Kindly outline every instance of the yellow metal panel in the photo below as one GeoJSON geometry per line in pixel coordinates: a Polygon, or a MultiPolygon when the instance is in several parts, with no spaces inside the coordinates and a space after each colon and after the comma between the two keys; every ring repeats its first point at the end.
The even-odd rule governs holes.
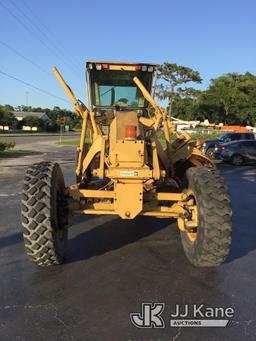
{"type": "MultiPolygon", "coordinates": [[[[178,212],[174,212],[176,211],[171,212],[151,211],[141,211],[138,215],[146,216],[150,216],[162,218],[178,218],[182,215],[178,212]]],[[[81,210],[77,211],[77,213],[82,214],[101,215],[118,215],[118,214],[115,210],[103,209],[83,209],[85,210],[81,210]]],[[[125,218],[123,219],[127,219],[129,218],[125,218]]]]}
{"type": "Polygon", "coordinates": [[[88,112],[86,112],[83,119],[81,135],[80,140],[78,159],[78,161],[76,169],[76,174],[77,176],[80,175],[81,171],[82,159],[85,146],[86,131],[87,127],[88,116],[88,112]]]}
{"type": "Polygon", "coordinates": [[[89,209],[86,209],[78,211],[78,213],[83,214],[102,215],[116,215],[118,214],[114,211],[108,210],[103,210],[89,209]]]}
{"type": "Polygon", "coordinates": [[[155,122],[153,118],[140,117],[139,120],[139,122],[145,126],[150,127],[152,127],[153,126],[155,122]]]}
{"type": "Polygon", "coordinates": [[[161,174],[160,170],[158,157],[157,152],[156,142],[152,139],[151,141],[152,151],[153,161],[152,159],[153,163],[153,173],[154,179],[159,179],[161,174]]]}
{"type": "Polygon", "coordinates": [[[93,131],[93,140],[95,140],[100,136],[102,136],[101,130],[100,130],[98,125],[96,124],[95,117],[95,113],[93,112],[91,112],[89,113],[92,127],[93,131]]]}
{"type": "Polygon", "coordinates": [[[93,159],[96,154],[101,151],[102,147],[102,144],[104,144],[104,137],[100,136],[94,141],[89,150],[83,161],[83,175],[84,173],[93,159]]]}
{"type": "Polygon", "coordinates": [[[115,145],[115,146],[111,151],[109,157],[110,163],[114,165],[119,165],[121,166],[123,162],[130,162],[130,167],[135,166],[139,167],[143,165],[144,163],[145,144],[144,141],[129,141],[123,140],[125,141],[118,140],[115,145]]]}
{"type": "MultiPolygon", "coordinates": [[[[73,190],[73,191],[77,191],[79,193],[80,197],[97,198],[114,198],[114,191],[100,190],[92,190],[84,189],[81,189],[77,190],[73,190]]],[[[72,191],[70,192],[72,193],[72,191]]]]}
{"type": "Polygon", "coordinates": [[[105,161],[104,163],[105,159],[105,142],[106,142],[105,138],[103,138],[101,147],[100,158],[100,164],[99,168],[98,173],[99,178],[102,179],[104,178],[104,171],[105,161]]]}
{"type": "Polygon", "coordinates": [[[181,205],[178,203],[174,203],[173,205],[169,207],[165,206],[161,206],[154,210],[154,209],[145,210],[141,212],[141,215],[151,216],[164,217],[173,217],[175,218],[184,216],[185,210],[182,205],[181,205]]]}
{"type": "Polygon", "coordinates": [[[142,211],[143,205],[143,187],[142,183],[134,183],[136,184],[131,183],[127,184],[126,182],[121,183],[117,182],[115,188],[115,195],[116,193],[114,205],[116,213],[123,219],[132,219],[138,215],[142,211]]]}
{"type": "Polygon", "coordinates": [[[215,166],[212,160],[209,158],[197,148],[193,148],[193,151],[192,156],[198,156],[206,161],[210,164],[213,166],[211,167],[215,167],[215,166]]]}
{"type": "Polygon", "coordinates": [[[113,203],[109,202],[101,201],[97,202],[96,202],[92,204],[93,208],[97,210],[108,210],[113,211],[113,203]]]}
{"type": "Polygon", "coordinates": [[[165,201],[163,200],[172,201],[176,201],[185,200],[187,197],[188,196],[184,193],[167,193],[161,192],[156,194],[157,196],[157,200],[165,201]]]}
{"type": "Polygon", "coordinates": [[[136,71],[136,66],[130,65],[109,65],[109,70],[117,70],[132,71],[136,71]]]}
{"type": "Polygon", "coordinates": [[[139,79],[138,77],[134,77],[133,80],[138,87],[141,91],[146,100],[151,104],[154,109],[161,112],[160,108],[158,106],[153,98],[147,90],[139,79]]]}
{"type": "Polygon", "coordinates": [[[181,215],[179,213],[175,212],[169,212],[153,211],[143,211],[139,214],[145,216],[149,216],[161,218],[177,218],[181,215]]]}

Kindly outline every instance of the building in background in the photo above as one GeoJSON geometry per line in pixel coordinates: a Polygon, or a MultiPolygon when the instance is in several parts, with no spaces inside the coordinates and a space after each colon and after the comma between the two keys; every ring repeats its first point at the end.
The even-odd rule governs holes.
{"type": "Polygon", "coordinates": [[[33,116],[38,118],[42,120],[46,123],[50,120],[46,113],[42,112],[29,112],[17,111],[13,111],[13,113],[18,121],[23,121],[21,120],[28,116],[33,116]]]}

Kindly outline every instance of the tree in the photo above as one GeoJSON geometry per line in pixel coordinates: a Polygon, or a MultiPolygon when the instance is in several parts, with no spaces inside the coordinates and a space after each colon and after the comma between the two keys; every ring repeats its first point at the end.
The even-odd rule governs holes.
{"type": "Polygon", "coordinates": [[[12,127],[10,128],[16,128],[17,122],[17,118],[16,120],[15,116],[12,111],[13,109],[13,107],[9,105],[3,105],[5,106],[0,106],[0,125],[12,127]]]}
{"type": "Polygon", "coordinates": [[[156,96],[161,100],[168,99],[168,112],[169,116],[171,116],[173,104],[176,98],[185,98],[191,96],[195,90],[191,87],[184,86],[191,82],[197,83],[201,83],[202,80],[199,73],[191,68],[169,63],[164,63],[158,67],[157,74],[160,82],[157,86],[156,91],[156,96]]]}
{"type": "Polygon", "coordinates": [[[183,120],[194,120],[196,115],[196,107],[195,100],[190,98],[185,98],[177,97],[173,103],[172,111],[172,115],[177,118],[179,118],[183,120]]]}
{"type": "Polygon", "coordinates": [[[42,127],[44,123],[41,119],[35,116],[31,115],[24,117],[21,122],[22,127],[23,126],[36,127],[42,127]]]}
{"type": "Polygon", "coordinates": [[[204,92],[200,99],[199,112],[207,118],[211,119],[214,121],[222,122],[226,124],[231,124],[254,125],[256,122],[256,77],[248,72],[244,74],[232,73],[225,74],[211,81],[209,88],[204,92]]]}
{"type": "Polygon", "coordinates": [[[198,109],[200,101],[200,99],[203,93],[202,91],[192,89],[194,90],[189,93],[190,92],[188,92],[186,97],[176,96],[174,103],[173,101],[172,110],[172,115],[175,117],[185,120],[200,120],[201,118],[199,114],[198,113],[198,109]]]}

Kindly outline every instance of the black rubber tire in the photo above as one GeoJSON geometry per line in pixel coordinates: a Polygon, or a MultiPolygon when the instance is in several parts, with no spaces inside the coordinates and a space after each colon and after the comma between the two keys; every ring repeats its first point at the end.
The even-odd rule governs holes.
{"type": "Polygon", "coordinates": [[[22,223],[25,248],[28,255],[32,261],[41,266],[49,266],[63,263],[66,255],[68,234],[67,223],[67,215],[65,195],[65,185],[63,175],[59,165],[57,163],[45,162],[41,162],[30,166],[27,170],[24,179],[24,183],[22,195],[22,223]]]}
{"type": "Polygon", "coordinates": [[[206,155],[211,158],[215,157],[214,156],[213,154],[214,150],[214,147],[209,147],[206,152],[206,155]]]}
{"type": "Polygon", "coordinates": [[[216,267],[223,263],[229,252],[231,242],[232,222],[232,211],[230,205],[230,200],[224,180],[217,170],[211,170],[201,167],[198,168],[194,167],[188,169],[186,173],[189,188],[193,191],[198,211],[198,221],[197,236],[195,240],[191,241],[188,236],[187,232],[181,232],[181,237],[183,248],[188,259],[194,266],[201,267],[216,267]]]}
{"type": "Polygon", "coordinates": [[[232,156],[231,159],[231,163],[235,166],[242,166],[244,164],[244,160],[243,156],[239,154],[236,154],[232,156]],[[241,160],[240,161],[238,164],[237,160],[241,160]]]}

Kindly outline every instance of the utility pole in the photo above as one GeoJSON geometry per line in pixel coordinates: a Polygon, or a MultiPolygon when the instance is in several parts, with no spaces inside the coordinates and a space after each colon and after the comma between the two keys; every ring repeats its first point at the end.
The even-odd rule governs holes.
{"type": "Polygon", "coordinates": [[[27,91],[25,92],[26,96],[26,106],[28,109],[28,100],[29,92],[27,91]]]}

